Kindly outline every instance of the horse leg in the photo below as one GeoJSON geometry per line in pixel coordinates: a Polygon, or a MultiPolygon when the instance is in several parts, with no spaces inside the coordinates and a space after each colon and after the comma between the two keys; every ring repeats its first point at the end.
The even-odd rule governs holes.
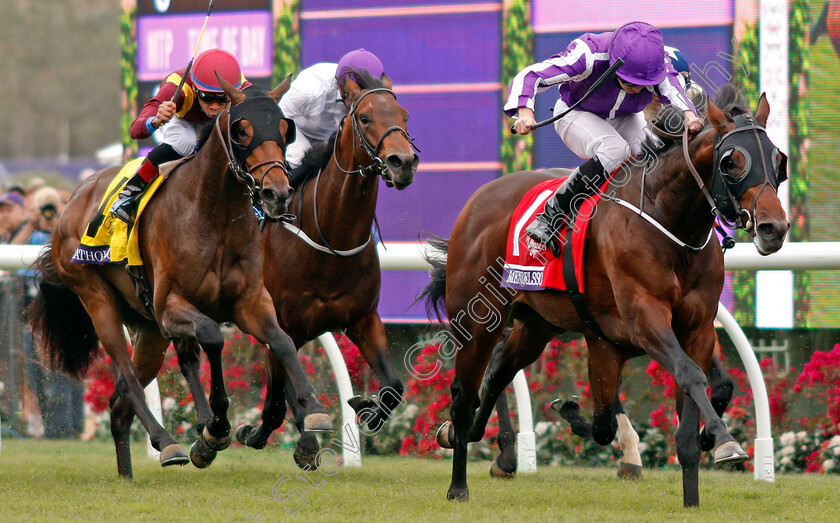
{"type": "Polygon", "coordinates": [[[173,340],[181,371],[187,382],[197,411],[196,420],[196,427],[198,438],[192,445],[190,449],[190,460],[196,468],[207,468],[214,460],[218,452],[208,444],[207,439],[204,435],[204,431],[212,421],[214,416],[200,380],[200,369],[198,345],[193,337],[173,340]]]}
{"type": "Polygon", "coordinates": [[[700,413],[695,403],[690,397],[686,397],[678,389],[677,394],[677,408],[680,418],[679,426],[675,436],[677,445],[677,453],[682,472],[683,481],[684,507],[694,507],[699,505],[699,466],[701,455],[699,443],[699,431],[700,413]]]}
{"type": "MultiPolygon", "coordinates": [[[[711,402],[717,414],[722,416],[730,401],[734,390],[734,384],[718,356],[712,357],[712,363],[709,372],[709,378],[711,390],[711,402]]],[[[706,431],[705,427],[701,430],[700,437],[700,442],[701,450],[706,451],[712,450],[714,446],[714,439],[706,431]]]]}
{"type": "Polygon", "coordinates": [[[609,445],[615,437],[617,429],[616,410],[621,373],[625,360],[615,345],[595,336],[585,336],[589,352],[588,363],[589,384],[592,392],[594,413],[591,430],[593,440],[600,445],[609,445]]]}
{"type": "Polygon", "coordinates": [[[286,401],[293,411],[294,415],[295,425],[300,434],[293,456],[294,460],[298,467],[305,471],[312,471],[318,469],[318,461],[316,457],[320,449],[320,445],[314,432],[306,431],[304,425],[304,411],[297,402],[295,391],[287,381],[284,391],[286,401]]]}
{"type": "Polygon", "coordinates": [[[273,431],[282,426],[286,413],[286,405],[283,394],[284,390],[288,385],[286,372],[281,363],[270,350],[265,352],[265,358],[267,373],[266,395],[262,415],[262,423],[255,426],[247,425],[240,426],[236,433],[237,440],[241,443],[255,449],[264,449],[273,431]]]}
{"type": "MultiPolygon", "coordinates": [[[[116,446],[119,474],[126,477],[132,477],[132,471],[130,451],[130,430],[135,414],[130,399],[130,395],[124,393],[125,387],[116,387],[110,401],[111,432],[116,446]]],[[[159,330],[155,324],[154,329],[147,329],[137,332],[132,343],[133,348],[132,359],[138,371],[140,386],[145,387],[155,378],[162,366],[168,344],[168,340],[161,338],[159,330]]],[[[179,444],[172,448],[167,444],[163,450],[169,449],[167,458],[161,453],[161,462],[162,466],[178,464],[183,465],[187,462],[179,444]]],[[[123,377],[118,371],[117,383],[124,382],[123,377]]]]}
{"type": "Polygon", "coordinates": [[[371,411],[365,412],[368,407],[364,402],[356,401],[351,404],[361,419],[367,423],[368,428],[372,433],[380,430],[395,408],[402,403],[403,385],[398,377],[391,363],[388,348],[386,333],[378,312],[374,310],[362,318],[355,324],[345,331],[347,335],[359,349],[362,355],[375,373],[380,385],[378,396],[378,401],[371,411]]]}
{"type": "Polygon", "coordinates": [[[517,456],[515,452],[515,448],[516,434],[514,430],[508,405],[506,391],[503,389],[496,403],[496,410],[498,415],[499,431],[497,437],[500,453],[490,465],[490,475],[495,478],[510,479],[515,478],[517,467],[517,456]]]}
{"type": "Polygon", "coordinates": [[[531,309],[527,307],[514,322],[513,329],[508,337],[494,348],[491,360],[485,372],[480,394],[481,403],[475,416],[469,436],[471,442],[480,441],[483,437],[487,422],[502,391],[511,383],[517,372],[534,362],[544,350],[546,344],[552,337],[557,328],[544,320],[531,309]]]}
{"type": "MultiPolygon", "coordinates": [[[[638,449],[639,437],[633,428],[619,398],[617,396],[614,407],[616,415],[617,436],[622,455],[619,461],[618,477],[624,479],[640,479],[642,475],[642,464],[640,454],[638,449]]],[[[567,400],[561,404],[559,399],[552,403],[552,408],[556,411],[570,424],[573,433],[580,437],[588,439],[592,439],[592,425],[580,412],[580,407],[576,400],[567,400]]]]}
{"type": "Polygon", "coordinates": [[[189,389],[196,407],[196,427],[199,437],[203,433],[203,429],[209,424],[213,416],[211,409],[204,392],[204,388],[200,380],[200,369],[199,346],[193,338],[172,339],[177,356],[180,370],[188,384],[189,389]]]}
{"type": "Polygon", "coordinates": [[[624,479],[640,479],[642,476],[642,463],[640,453],[638,447],[640,439],[629,420],[627,415],[619,398],[616,398],[615,409],[616,409],[617,435],[620,448],[622,452],[622,456],[619,460],[619,467],[617,473],[618,477],[624,479]]]}
{"type": "Polygon", "coordinates": [[[305,413],[304,422],[305,431],[332,431],[333,427],[330,417],[318,400],[318,394],[302,368],[294,342],[278,325],[272,300],[267,291],[263,288],[255,294],[246,294],[239,300],[234,308],[235,323],[243,332],[250,333],[260,341],[268,346],[283,366],[297,396],[296,400],[303,408],[305,413]]]}
{"type": "Polygon", "coordinates": [[[690,357],[678,340],[670,326],[671,316],[670,307],[648,300],[637,308],[636,330],[631,333],[634,345],[648,348],[648,354],[673,376],[676,382],[689,398],[693,399],[700,411],[706,423],[706,430],[715,440],[715,462],[744,461],[748,457],[729,433],[724,423],[713,407],[707,395],[705,374],[694,358],[701,359],[704,365],[709,366],[714,346],[715,334],[711,323],[693,336],[702,337],[702,349],[690,357]]]}
{"type": "Polygon", "coordinates": [[[227,416],[229,401],[226,394],[222,367],[221,354],[224,343],[224,337],[218,324],[195,308],[192,304],[179,295],[173,293],[167,296],[160,320],[161,330],[170,338],[194,338],[208,356],[211,375],[211,387],[209,403],[212,414],[210,421],[203,428],[200,439],[210,450],[203,448],[201,443],[192,449],[193,454],[198,453],[204,454],[203,458],[212,458],[212,451],[222,450],[228,447],[231,441],[231,428],[227,416]]]}
{"type": "MultiPolygon", "coordinates": [[[[119,307],[110,289],[103,288],[109,284],[90,277],[84,283],[73,288],[90,316],[101,343],[111,358],[116,368],[115,394],[112,398],[118,410],[117,418],[122,419],[126,416],[124,409],[130,409],[139,419],[148,433],[153,447],[161,452],[160,461],[162,466],[185,464],[190,461],[187,455],[155,418],[146,403],[140,375],[129,354],[122,328],[122,320],[118,312],[119,307]],[[120,400],[126,402],[127,406],[119,404],[120,400]]],[[[127,439],[116,439],[122,437],[118,431],[115,440],[117,448],[118,471],[121,476],[132,477],[132,470],[127,439]]]]}
{"type": "Polygon", "coordinates": [[[492,333],[489,333],[479,325],[471,340],[462,345],[456,356],[455,367],[455,376],[451,384],[452,402],[451,413],[454,441],[452,441],[453,459],[451,483],[447,493],[447,499],[464,502],[469,501],[469,492],[466,475],[467,451],[470,430],[473,424],[479,386],[490,355],[488,351],[482,351],[481,347],[492,343],[492,333]]]}

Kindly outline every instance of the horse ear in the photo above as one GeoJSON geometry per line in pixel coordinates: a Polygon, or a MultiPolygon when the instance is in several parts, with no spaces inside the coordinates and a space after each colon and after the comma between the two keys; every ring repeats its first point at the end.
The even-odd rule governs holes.
{"type": "Polygon", "coordinates": [[[345,103],[349,101],[357,98],[361,91],[360,87],[351,77],[347,77],[344,82],[343,91],[345,103]]]}
{"type": "Polygon", "coordinates": [[[726,134],[735,125],[728,116],[713,103],[710,100],[707,106],[707,114],[711,122],[716,130],[717,134],[722,135],[726,134]]]}
{"type": "Polygon", "coordinates": [[[766,93],[762,93],[758,102],[756,114],[756,120],[762,127],[766,127],[767,118],[768,118],[770,109],[768,99],[767,101],[766,93]]]}
{"type": "Polygon", "coordinates": [[[392,89],[392,82],[390,78],[384,73],[383,73],[380,78],[381,79],[384,86],[388,89],[392,89]]]}
{"type": "Polygon", "coordinates": [[[246,95],[240,91],[234,86],[228,82],[217,73],[215,73],[221,87],[232,103],[233,105],[237,105],[246,99],[246,95]]]}
{"type": "Polygon", "coordinates": [[[289,89],[291,82],[292,75],[288,74],[283,80],[280,84],[268,93],[271,98],[276,102],[278,102],[282,96],[289,89]]]}

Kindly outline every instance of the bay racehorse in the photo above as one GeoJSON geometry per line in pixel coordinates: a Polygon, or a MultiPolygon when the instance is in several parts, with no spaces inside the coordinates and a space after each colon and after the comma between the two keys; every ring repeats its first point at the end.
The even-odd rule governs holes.
{"type": "Polygon", "coordinates": [[[722,251],[711,239],[715,217],[712,206],[750,232],[759,254],[770,254],[782,247],[789,225],[775,191],[785,178],[786,157],[772,145],[764,130],[770,109],[765,96],[761,96],[755,118],[740,111],[724,112],[710,102],[706,112],[709,124],[696,136],[685,135],[679,145],[664,149],[648,173],[642,165],[632,165],[619,183],[614,177],[605,191],[613,197],[601,201],[587,229],[583,271],[587,289],[586,303],[605,337],[598,336],[579,318],[568,293],[555,291],[514,291],[498,286],[498,259],[504,259],[511,217],[519,200],[536,184],[557,175],[557,169],[550,173],[530,171],[511,174],[484,185],[471,197],[457,219],[450,240],[432,243],[432,281],[423,293],[430,308],[445,307],[456,352],[451,428],[440,429],[454,449],[452,481],[446,498],[464,501],[470,499],[466,479],[467,443],[479,440],[496,401],[517,372],[537,359],[549,339],[563,331],[577,331],[585,334],[589,352],[589,378],[595,406],[592,437],[602,445],[612,441],[616,432],[616,399],[623,366],[628,358],[647,353],[675,377],[680,425],[677,434],[678,457],[683,473],[683,499],[686,506],[699,505],[698,475],[700,458],[699,425],[701,412],[713,444],[715,462],[742,461],[748,456],[733,439],[707,396],[705,374],[710,366],[717,337],[713,325],[724,276],[722,251]],[[513,325],[509,338],[495,351],[502,328],[488,328],[484,311],[468,314],[480,292],[489,306],[508,311],[513,325]],[[638,201],[643,199],[649,221],[617,202],[638,201]]]}
{"type": "MultiPolygon", "coordinates": [[[[356,399],[351,403],[372,431],[379,430],[402,398],[403,386],[391,364],[384,327],[377,311],[381,281],[379,262],[372,234],[380,176],[388,186],[402,190],[412,182],[419,163],[406,128],[408,113],[396,100],[389,77],[373,78],[364,71],[354,71],[354,78],[346,81],[346,97],[352,104],[340,128],[327,145],[314,149],[303,162],[313,167],[311,176],[292,197],[289,209],[298,213],[294,222],[271,220],[265,221],[262,239],[265,255],[264,280],[276,307],[278,321],[297,347],[325,332],[344,330],[374,371],[380,384],[378,401],[356,399]]],[[[243,425],[236,432],[237,440],[256,449],[264,448],[272,432],[281,426],[286,413],[287,401],[294,411],[296,425],[301,433],[294,455],[297,464],[310,470],[317,468],[318,441],[304,423],[306,413],[294,399],[297,391],[274,352],[266,352],[268,381],[261,423],[255,426],[243,425]]],[[[181,365],[200,413],[205,409],[194,348],[186,347],[184,352],[192,355],[189,366],[181,365]]],[[[202,467],[212,462],[212,453],[202,452],[202,467]]]]}
{"type": "MultiPolygon", "coordinates": [[[[305,162],[315,165],[312,175],[292,199],[291,208],[298,212],[295,222],[269,222],[264,229],[263,244],[266,255],[264,278],[275,305],[279,323],[290,335],[298,347],[325,332],[344,330],[373,370],[380,385],[378,401],[355,399],[351,404],[371,431],[378,431],[402,399],[403,386],[391,363],[385,330],[377,310],[381,285],[380,265],[372,235],[380,177],[389,186],[402,190],[412,183],[419,163],[406,127],[409,114],[397,101],[389,77],[375,78],[363,71],[356,71],[347,82],[345,99],[349,100],[350,108],[338,131],[319,155],[317,149],[305,162]]],[[[251,447],[263,448],[272,432],[281,425],[286,411],[286,400],[294,397],[295,388],[288,382],[281,364],[272,353],[266,353],[269,379],[261,423],[253,427],[246,425],[237,429],[237,439],[251,447]]],[[[290,401],[301,435],[294,455],[299,466],[317,467],[318,440],[302,424],[304,412],[290,401]]]]}
{"type": "MultiPolygon", "coordinates": [[[[40,290],[30,309],[30,325],[49,364],[71,374],[83,375],[102,345],[115,363],[117,374],[111,404],[111,429],[116,447],[119,475],[132,477],[128,430],[136,414],[150,435],[152,445],[161,452],[161,465],[184,464],[190,459],[152,415],[144,399],[143,387],[157,375],[171,340],[194,340],[207,352],[213,379],[211,394],[212,415],[199,416],[200,449],[212,453],[230,444],[230,427],[226,415],[228,403],[222,378],[221,355],[224,340],[218,323],[231,321],[270,347],[294,382],[310,430],[330,430],[331,424],[301,366],[291,338],[278,326],[274,307],[262,279],[263,258],[254,206],[260,207],[267,216],[278,217],[285,213],[291,192],[285,170],[284,146],[294,124],[283,118],[276,101],[289,87],[290,77],[268,94],[252,86],[240,92],[220,78],[220,82],[231,103],[209,126],[199,153],[177,164],[167,164],[163,173],[168,179],[147,204],[137,222],[140,249],[151,295],[148,306],[139,298],[128,272],[117,264],[81,265],[70,262],[84,232],[98,211],[105,192],[118,168],[101,170],[78,187],[61,216],[50,250],[43,252],[36,264],[42,275],[40,290]],[[123,323],[132,331],[133,353],[129,354],[123,332],[123,323]]],[[[185,344],[175,343],[185,361],[196,354],[183,351],[185,344]]]]}

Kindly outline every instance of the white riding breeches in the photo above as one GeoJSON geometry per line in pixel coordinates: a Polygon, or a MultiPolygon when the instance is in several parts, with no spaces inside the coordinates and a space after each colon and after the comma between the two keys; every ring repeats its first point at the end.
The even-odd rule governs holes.
{"type": "MultiPolygon", "coordinates": [[[[629,158],[641,152],[641,148],[646,122],[642,112],[632,114],[606,120],[590,112],[574,110],[554,123],[555,129],[566,146],[584,161],[597,156],[607,173],[611,173],[629,158]]],[[[554,107],[554,114],[566,111],[568,107],[561,97],[554,107]]]]}
{"type": "Polygon", "coordinates": [[[170,145],[176,152],[182,156],[186,156],[194,153],[197,145],[197,125],[177,116],[173,116],[160,130],[162,133],[162,142],[170,145]]]}
{"type": "Polygon", "coordinates": [[[285,156],[287,162],[292,169],[300,166],[306,153],[313,148],[309,139],[302,133],[298,131],[294,141],[287,145],[285,156]]]}

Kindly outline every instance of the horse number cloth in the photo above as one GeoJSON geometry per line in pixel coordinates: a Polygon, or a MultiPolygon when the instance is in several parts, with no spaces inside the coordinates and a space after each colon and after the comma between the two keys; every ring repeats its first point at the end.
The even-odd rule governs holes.
{"type": "MultiPolygon", "coordinates": [[[[544,210],[545,204],[554,192],[567,178],[562,177],[541,182],[528,191],[518,204],[512,218],[510,226],[501,286],[522,290],[539,291],[547,288],[564,291],[568,289],[563,277],[562,251],[560,257],[556,258],[546,246],[532,239],[524,233],[525,228],[532,222],[536,215],[544,210]]],[[[576,278],[579,283],[580,292],[583,292],[583,261],[584,241],[589,222],[595,214],[600,195],[596,193],[580,205],[574,225],[572,240],[572,250],[576,278]]],[[[566,227],[565,223],[557,232],[563,251],[566,247],[566,227]]]]}
{"type": "MultiPolygon", "coordinates": [[[[136,226],[129,229],[126,223],[114,217],[110,212],[111,207],[125,184],[135,173],[145,157],[140,157],[129,162],[121,169],[108,187],[96,215],[86,230],[72,259],[73,263],[101,265],[107,263],[120,263],[127,262],[129,266],[141,266],[142,262],[139,246],[139,238],[136,226]]],[[[150,185],[139,202],[135,224],[139,223],[139,218],[149,200],[164,180],[164,176],[158,176],[150,185]]]]}

